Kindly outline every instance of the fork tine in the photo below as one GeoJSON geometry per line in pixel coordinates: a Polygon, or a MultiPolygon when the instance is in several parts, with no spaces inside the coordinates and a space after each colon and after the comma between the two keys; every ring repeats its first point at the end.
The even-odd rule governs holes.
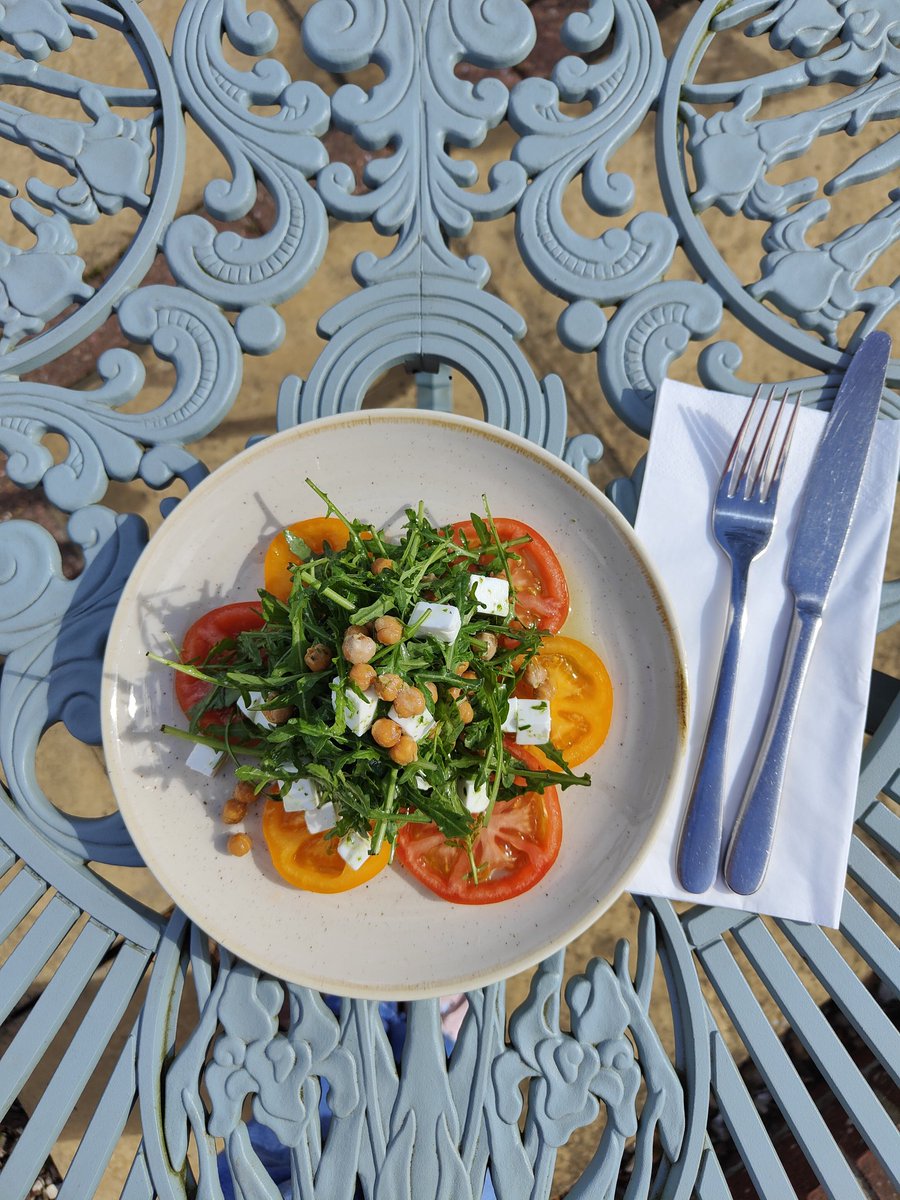
{"type": "Polygon", "coordinates": [[[754,392],[749,404],[742,422],[732,444],[729,454],[722,471],[722,478],[726,478],[733,465],[741,446],[754,409],[763,389],[763,385],[759,385],[754,392]]]}
{"type": "MultiPolygon", "coordinates": [[[[767,498],[774,490],[777,495],[777,490],[796,424],[803,393],[801,392],[796,395],[787,429],[774,465],[772,477],[767,490],[767,498]]],[[[787,398],[787,391],[782,404],[787,398]]]]}
{"type": "MultiPolygon", "coordinates": [[[[745,485],[761,430],[764,424],[775,387],[770,387],[761,407],[749,445],[744,452],[738,470],[736,479],[730,480],[729,495],[734,496],[745,485]]],[[[757,406],[757,401],[763,396],[763,384],[756,389],[736,438],[726,469],[726,475],[738,450],[742,450],[746,429],[757,406]]]]}

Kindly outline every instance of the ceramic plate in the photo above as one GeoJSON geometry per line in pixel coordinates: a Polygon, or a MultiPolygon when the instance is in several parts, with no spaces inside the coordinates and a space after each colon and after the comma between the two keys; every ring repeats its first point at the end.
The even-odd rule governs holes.
{"type": "Polygon", "coordinates": [[[370,998],[425,998],[484,985],[534,964],[587,928],[620,895],[661,819],[685,743],[686,701],[681,655],[668,604],[628,525],[600,492],[558,458],[517,437],[475,420],[407,410],[379,411],[323,419],[273,436],[229,461],[181,502],[145,550],[128,581],[112,625],[104,668],[103,735],[111,780],[125,823],[148,867],[177,904],[209,934],[242,958],[271,974],[328,992],[370,998]],[[582,769],[591,772],[593,785],[560,793],[565,831],[559,859],[538,886],[517,899],[490,906],[453,906],[423,889],[396,865],[368,884],[335,897],[301,892],[284,885],[271,866],[258,824],[246,823],[255,847],[245,859],[228,856],[219,814],[234,785],[227,773],[209,780],[183,766],[191,745],[159,736],[161,723],[181,724],[170,671],[146,659],[148,649],[168,655],[194,620],[217,604],[256,598],[265,547],[284,524],[322,513],[322,504],[303,481],[308,475],[347,513],[381,525],[422,499],[436,522],[466,518],[486,493],[494,515],[520,518],[543,534],[556,551],[569,579],[573,610],[562,632],[591,644],[607,664],[614,687],[614,718],[606,744],[582,769]]]}

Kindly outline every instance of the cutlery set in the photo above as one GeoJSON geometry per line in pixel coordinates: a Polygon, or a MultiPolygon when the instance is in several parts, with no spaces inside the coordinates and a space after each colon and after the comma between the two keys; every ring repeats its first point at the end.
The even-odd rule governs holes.
{"type": "MultiPolygon", "coordinates": [[[[852,520],[882,394],[891,347],[889,335],[878,331],[865,338],[845,373],[804,485],[795,533],[783,575],[792,600],[791,624],[782,653],[780,674],[763,735],[743,795],[724,858],[724,880],[733,892],[750,896],[764,881],[774,840],[792,732],[806,674],[831,587],[852,520]]],[[[727,459],[711,510],[714,537],[731,562],[731,589],[718,676],[704,740],[677,849],[677,876],[686,891],[697,894],[707,891],[717,878],[722,854],[726,754],[751,564],[767,548],[775,522],[778,491],[800,405],[800,395],[789,403],[789,388],[777,395],[775,388],[755,393],[727,459]]]]}

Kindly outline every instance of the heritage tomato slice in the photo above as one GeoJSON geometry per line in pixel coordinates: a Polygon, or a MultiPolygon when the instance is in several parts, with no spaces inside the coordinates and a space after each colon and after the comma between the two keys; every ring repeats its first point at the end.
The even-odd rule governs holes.
{"type": "MultiPolygon", "coordinates": [[[[397,836],[397,858],[424,886],[445,900],[463,904],[483,904],[501,902],[522,894],[538,884],[558,857],[562,836],[562,819],[557,789],[549,786],[543,793],[529,792],[510,800],[497,803],[489,821],[477,836],[474,846],[474,858],[480,873],[477,886],[472,879],[469,858],[464,848],[446,841],[439,829],[433,824],[406,824],[397,836]]],[[[531,768],[538,768],[537,758],[518,746],[514,752],[531,768]]]]}
{"type": "MultiPolygon", "coordinates": [[[[583,763],[599,749],[608,734],[613,712],[613,690],[608,672],[603,662],[591,648],[575,639],[559,635],[543,638],[537,660],[547,670],[552,689],[550,703],[551,725],[551,741],[563,754],[570,768],[583,763]]],[[[515,696],[534,699],[536,692],[524,680],[516,686],[515,696]]],[[[534,750],[544,768],[559,769],[539,751],[534,750]]]]}
{"type": "Polygon", "coordinates": [[[357,871],[349,867],[336,851],[336,838],[328,838],[324,833],[312,834],[307,830],[304,812],[286,812],[281,801],[266,800],[262,822],[263,833],[275,870],[290,885],[299,889],[321,893],[336,893],[352,889],[371,880],[387,865],[390,851],[389,843],[385,842],[378,854],[369,857],[357,871]]]}
{"type": "MultiPolygon", "coordinates": [[[[187,631],[181,650],[182,661],[202,667],[215,647],[225,639],[233,639],[242,632],[259,629],[264,623],[259,602],[239,602],[213,609],[197,620],[187,631]]],[[[175,677],[176,698],[182,710],[187,714],[210,692],[212,685],[177,671],[175,677]]],[[[207,710],[203,718],[204,727],[226,724],[234,710],[228,709],[207,710]]]]}
{"type": "MultiPolygon", "coordinates": [[[[335,553],[345,549],[351,534],[347,526],[337,518],[317,517],[296,522],[286,527],[291,533],[301,538],[315,555],[322,555],[326,542],[335,553]]],[[[292,574],[289,568],[300,561],[289,549],[283,530],[271,542],[266,553],[264,563],[264,588],[283,601],[289,599],[292,583],[292,574]]]]}
{"type": "MultiPolygon", "coordinates": [[[[544,538],[524,522],[510,518],[495,518],[494,522],[499,538],[505,542],[527,536],[532,540],[513,549],[518,561],[510,561],[510,570],[515,596],[514,607],[516,620],[525,628],[540,628],[554,634],[561,628],[569,613],[569,593],[565,575],[557,556],[544,538]]],[[[458,522],[453,525],[456,540],[476,550],[481,543],[472,522],[458,522]]]]}

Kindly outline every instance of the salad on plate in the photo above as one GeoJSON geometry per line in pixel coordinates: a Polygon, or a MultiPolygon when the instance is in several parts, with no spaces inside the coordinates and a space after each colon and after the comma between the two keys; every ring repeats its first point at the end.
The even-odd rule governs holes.
{"type": "Polygon", "coordinates": [[[485,499],[484,514],[443,526],[428,520],[424,503],[407,510],[405,526],[398,537],[341,513],[326,494],[307,481],[325,503],[327,515],[293,523],[276,536],[267,550],[259,601],[225,604],[202,614],[187,631],[178,658],[151,657],[173,669],[177,701],[187,720],[186,728],[163,725],[164,733],[194,742],[186,766],[207,775],[233,768],[236,784],[220,815],[231,831],[227,849],[236,856],[249,853],[252,839],[241,827],[251,805],[263,804],[262,831],[274,868],[289,885],[314,892],[339,892],[369,882],[393,860],[439,897],[457,903],[494,903],[519,895],[538,884],[554,864],[564,833],[559,791],[591,782],[574,770],[593,756],[606,738],[612,714],[612,687],[604,664],[589,646],[561,633],[571,606],[565,573],[553,550],[537,531],[513,518],[493,518],[485,499]]]}

